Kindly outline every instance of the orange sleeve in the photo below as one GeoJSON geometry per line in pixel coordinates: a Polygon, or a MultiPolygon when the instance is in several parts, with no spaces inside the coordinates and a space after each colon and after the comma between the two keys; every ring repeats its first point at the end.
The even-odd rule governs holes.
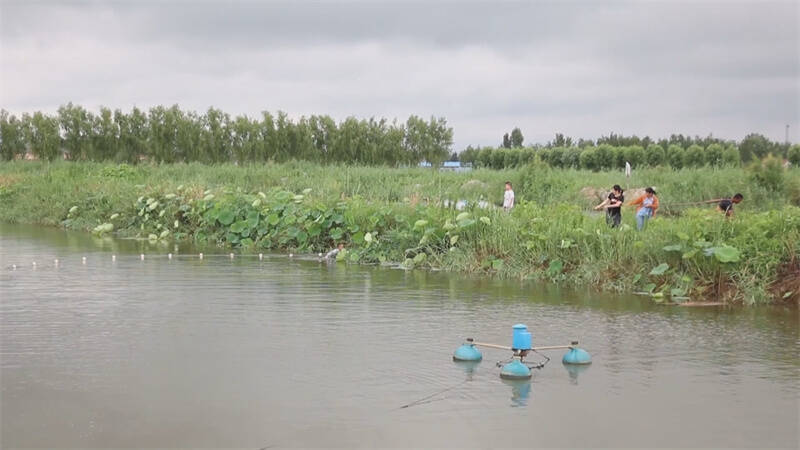
{"type": "Polygon", "coordinates": [[[644,197],[643,195],[634,200],[627,204],[630,206],[641,205],[643,201],[644,197]]]}
{"type": "Polygon", "coordinates": [[[653,196],[653,200],[654,199],[652,207],[653,211],[657,210],[659,207],[659,200],[657,196],[653,196]]]}

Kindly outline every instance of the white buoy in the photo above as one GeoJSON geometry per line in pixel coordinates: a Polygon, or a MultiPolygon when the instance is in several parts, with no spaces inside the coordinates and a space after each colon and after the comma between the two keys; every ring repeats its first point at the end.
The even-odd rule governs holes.
{"type": "Polygon", "coordinates": [[[230,253],[230,259],[234,259],[234,253],[230,253]]]}
{"type": "Polygon", "coordinates": [[[318,257],[322,257],[324,255],[321,253],[322,252],[318,253],[318,257]]]}
{"type": "Polygon", "coordinates": [[[17,268],[16,264],[13,264],[12,267],[13,270],[16,270],[17,268]]]}
{"type": "Polygon", "coordinates": [[[54,259],[54,265],[58,266],[57,265],[59,264],[59,260],[58,259],[54,259]]]}
{"type": "Polygon", "coordinates": [[[140,254],[140,260],[144,261],[143,260],[145,259],[145,255],[144,254],[140,254]]]}
{"type": "Polygon", "coordinates": [[[201,259],[202,261],[203,257],[203,253],[199,253],[199,259],[201,259]]]}
{"type": "Polygon", "coordinates": [[[32,263],[33,268],[36,268],[37,264],[35,261],[33,262],[32,263]]]}
{"type": "Polygon", "coordinates": [[[85,264],[86,264],[87,259],[86,256],[83,256],[82,259],[82,263],[85,264]]]}
{"type": "Polygon", "coordinates": [[[288,257],[289,256],[291,258],[294,256],[293,253],[289,253],[288,257]]]}
{"type": "Polygon", "coordinates": [[[116,255],[113,255],[112,253],[112,262],[116,261],[116,255]]]}
{"type": "Polygon", "coordinates": [[[172,255],[173,257],[172,253],[168,253],[168,259],[172,259],[172,255]]]}
{"type": "Polygon", "coordinates": [[[259,260],[263,260],[263,253],[259,253],[259,260]]]}

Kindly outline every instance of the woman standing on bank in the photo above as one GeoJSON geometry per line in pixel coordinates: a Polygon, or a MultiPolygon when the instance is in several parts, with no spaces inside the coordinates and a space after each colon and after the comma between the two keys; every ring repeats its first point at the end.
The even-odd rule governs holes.
{"type": "Polygon", "coordinates": [[[595,210],[606,209],[606,219],[608,224],[613,228],[619,226],[621,222],[621,208],[624,202],[624,197],[622,188],[618,185],[614,185],[612,191],[605,200],[594,208],[595,210]]]}
{"type": "Polygon", "coordinates": [[[651,187],[647,187],[643,195],[630,203],[629,206],[637,206],[636,216],[637,228],[638,230],[642,230],[650,217],[654,217],[659,206],[659,202],[655,190],[651,187]]]}

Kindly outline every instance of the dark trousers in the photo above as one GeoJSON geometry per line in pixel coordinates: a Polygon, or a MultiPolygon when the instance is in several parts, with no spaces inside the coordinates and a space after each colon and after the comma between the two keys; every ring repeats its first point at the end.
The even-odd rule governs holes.
{"type": "Polygon", "coordinates": [[[606,216],[606,219],[609,226],[613,228],[618,227],[621,223],[621,213],[619,212],[616,213],[608,212],[606,216]]]}

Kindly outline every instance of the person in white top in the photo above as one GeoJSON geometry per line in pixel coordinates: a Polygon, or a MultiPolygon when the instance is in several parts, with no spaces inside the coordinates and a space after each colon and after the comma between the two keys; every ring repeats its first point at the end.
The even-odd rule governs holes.
{"type": "Polygon", "coordinates": [[[513,191],[511,182],[507,181],[505,184],[505,190],[504,194],[503,207],[504,211],[508,212],[514,207],[515,197],[514,191],[513,191]]]}

